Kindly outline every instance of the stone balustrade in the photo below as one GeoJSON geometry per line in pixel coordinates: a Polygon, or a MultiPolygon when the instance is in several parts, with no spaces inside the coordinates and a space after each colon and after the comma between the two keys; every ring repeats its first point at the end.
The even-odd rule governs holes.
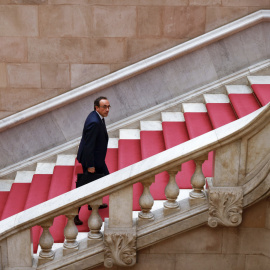
{"type": "MultiPolygon", "coordinates": [[[[194,160],[196,164],[196,169],[192,177],[191,182],[193,189],[190,193],[189,205],[203,205],[209,209],[208,220],[209,226],[214,227],[218,225],[235,226],[241,224],[243,208],[267,193],[264,189],[256,189],[266,178],[269,173],[269,144],[256,143],[269,137],[270,121],[270,103],[255,112],[236,121],[191,140],[102,178],[85,186],[66,193],[4,220],[0,222],[0,247],[3,264],[10,268],[14,267],[27,269],[32,267],[30,228],[38,224],[44,229],[40,239],[41,250],[38,255],[37,268],[42,269],[42,265],[48,265],[47,269],[54,269],[52,265],[57,258],[56,253],[52,250],[53,240],[49,230],[55,217],[65,214],[68,220],[64,233],[65,237],[62,256],[69,258],[74,253],[78,252],[81,243],[77,241],[78,231],[73,220],[78,207],[88,203],[93,209],[88,221],[89,231],[87,241],[87,248],[100,248],[100,252],[104,252],[104,265],[109,268],[114,265],[123,266],[133,266],[136,262],[136,252],[138,248],[147,244],[137,243],[137,239],[141,237],[141,231],[138,236],[138,227],[143,228],[149,231],[152,225],[158,227],[163,222],[155,223],[156,215],[151,211],[153,204],[153,198],[149,189],[154,180],[154,176],[160,172],[167,171],[171,177],[164,191],[168,200],[164,204],[164,212],[178,216],[181,210],[181,202],[176,201],[180,190],[175,181],[175,176],[181,169],[181,164],[189,160],[194,160]],[[140,201],[141,210],[136,221],[132,219],[132,202],[133,184],[140,182],[145,186],[140,201]],[[207,153],[215,150],[214,176],[208,182],[209,191],[205,190],[205,178],[202,172],[202,164],[207,158],[207,153]],[[102,196],[110,195],[109,219],[105,219],[105,225],[104,236],[101,231],[102,221],[97,208],[102,204],[102,196]],[[19,255],[15,258],[8,253],[14,244],[20,251],[19,255]],[[264,163],[260,165],[255,161],[265,159],[264,163]],[[252,151],[252,156],[248,154],[252,151]]],[[[265,189],[269,185],[263,184],[265,189]]]]}

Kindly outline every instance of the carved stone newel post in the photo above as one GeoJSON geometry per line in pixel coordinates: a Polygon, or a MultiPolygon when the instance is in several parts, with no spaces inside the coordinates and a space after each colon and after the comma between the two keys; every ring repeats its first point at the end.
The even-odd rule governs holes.
{"type": "Polygon", "coordinates": [[[43,264],[54,259],[54,255],[55,255],[54,251],[52,249],[52,245],[53,247],[54,240],[49,230],[50,227],[52,226],[53,222],[54,219],[51,219],[39,225],[42,227],[43,231],[39,241],[40,247],[41,245],[41,250],[39,254],[38,265],[43,264]]]}
{"type": "Polygon", "coordinates": [[[176,202],[177,198],[179,194],[179,188],[176,182],[176,175],[181,169],[181,165],[179,168],[173,169],[167,171],[169,175],[170,176],[169,181],[165,189],[165,193],[167,200],[164,204],[164,207],[167,208],[173,209],[174,208],[178,208],[179,206],[178,202],[176,202]]]}
{"type": "Polygon", "coordinates": [[[133,222],[132,216],[133,196],[133,186],[131,185],[109,195],[110,197],[109,219],[105,219],[104,234],[104,244],[105,248],[104,257],[104,266],[110,269],[114,265],[125,267],[129,266],[133,266],[136,262],[136,222],[133,222]]]}
{"type": "Polygon", "coordinates": [[[191,179],[191,184],[193,188],[193,189],[190,193],[190,197],[194,199],[203,198],[205,197],[205,193],[203,191],[205,183],[205,177],[202,171],[202,165],[204,161],[208,159],[208,155],[207,154],[205,155],[200,157],[194,160],[196,167],[195,171],[191,179]]]}
{"type": "Polygon", "coordinates": [[[78,213],[78,209],[73,209],[75,210],[71,210],[66,216],[68,220],[68,221],[65,227],[64,232],[65,240],[63,246],[63,254],[66,255],[78,250],[79,244],[76,240],[78,234],[78,230],[76,225],[74,223],[74,218],[78,213]]]}
{"type": "MultiPolygon", "coordinates": [[[[105,255],[104,266],[110,269],[114,265],[127,267],[133,266],[136,262],[136,228],[134,225],[133,229],[129,230],[121,229],[115,229],[114,232],[105,234],[104,245],[105,243],[105,255]]],[[[107,225],[105,222],[105,227],[107,230],[107,225]]]]}
{"type": "Polygon", "coordinates": [[[243,191],[242,187],[209,187],[209,214],[208,223],[210,227],[216,227],[219,225],[230,226],[238,226],[242,222],[243,200],[243,191]]]}
{"type": "Polygon", "coordinates": [[[139,203],[142,210],[139,214],[139,217],[143,219],[152,219],[154,216],[151,210],[154,203],[154,200],[150,192],[150,187],[153,182],[154,184],[155,178],[155,176],[152,177],[142,182],[142,183],[144,187],[143,192],[139,200],[139,203]]]}

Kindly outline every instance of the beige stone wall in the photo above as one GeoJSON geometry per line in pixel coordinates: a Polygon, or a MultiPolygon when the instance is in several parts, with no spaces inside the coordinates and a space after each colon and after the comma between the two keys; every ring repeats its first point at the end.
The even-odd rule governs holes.
{"type": "MultiPolygon", "coordinates": [[[[206,225],[185,233],[178,235],[138,252],[137,263],[134,267],[128,268],[131,270],[183,270],[211,270],[269,270],[270,256],[270,248],[269,244],[270,236],[270,197],[260,202],[249,208],[244,210],[242,224],[236,228],[227,228],[225,227],[211,228],[206,225]]],[[[112,270],[122,270],[125,268],[117,267],[113,267],[112,270]]],[[[101,266],[94,269],[97,270],[105,270],[105,267],[101,266]]]]}
{"type": "Polygon", "coordinates": [[[270,8],[270,0],[135,0],[0,0],[0,118],[2,118],[110,73],[159,52],[169,48],[258,10],[270,8]]]}

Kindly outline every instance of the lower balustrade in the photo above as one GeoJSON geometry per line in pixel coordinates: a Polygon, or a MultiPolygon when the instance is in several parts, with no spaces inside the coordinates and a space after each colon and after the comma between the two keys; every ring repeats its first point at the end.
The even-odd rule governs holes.
{"type": "MultiPolygon", "coordinates": [[[[103,223],[98,210],[100,205],[102,205],[102,198],[88,203],[92,208],[92,212],[88,220],[89,233],[87,241],[88,247],[100,241],[104,241],[105,250],[104,261],[104,265],[109,268],[114,265],[121,266],[133,266],[136,262],[136,223],[132,218],[132,184],[114,193],[110,194],[110,200],[109,219],[105,219],[104,236],[101,230],[103,223]]],[[[154,215],[151,211],[154,203],[154,199],[150,191],[150,187],[155,181],[155,175],[154,175],[141,182],[144,188],[141,196],[139,202],[141,210],[138,214],[138,222],[143,221],[150,221],[154,220],[154,215]]],[[[54,260],[54,252],[52,248],[54,241],[49,229],[54,224],[52,219],[39,225],[43,228],[43,232],[40,238],[39,244],[41,248],[38,259],[38,265],[44,264],[50,261],[54,260]]],[[[74,222],[74,218],[77,214],[77,208],[65,215],[68,221],[64,230],[65,240],[63,244],[63,256],[79,250],[79,243],[77,240],[78,230],[74,222]]],[[[180,205],[177,199],[180,191],[176,181],[176,175],[181,169],[181,165],[173,169],[167,171],[169,175],[169,180],[164,192],[167,199],[164,203],[164,209],[180,209],[180,205]]],[[[190,193],[190,200],[202,199],[206,199],[206,193],[204,192],[205,180],[202,170],[202,164],[207,159],[207,155],[205,155],[195,160],[196,168],[191,180],[193,189],[190,193]]]]}

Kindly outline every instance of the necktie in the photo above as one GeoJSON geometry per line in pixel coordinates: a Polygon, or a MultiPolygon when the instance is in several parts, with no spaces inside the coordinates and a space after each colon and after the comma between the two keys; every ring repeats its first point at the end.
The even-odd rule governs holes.
{"type": "Polygon", "coordinates": [[[105,120],[106,119],[102,118],[102,121],[105,126],[105,120]]]}

